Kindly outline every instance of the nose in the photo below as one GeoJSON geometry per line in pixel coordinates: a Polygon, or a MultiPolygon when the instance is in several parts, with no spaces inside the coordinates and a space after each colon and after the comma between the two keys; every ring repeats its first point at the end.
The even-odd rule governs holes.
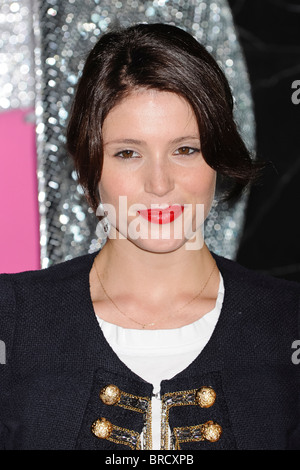
{"type": "Polygon", "coordinates": [[[153,161],[149,162],[149,164],[145,170],[145,178],[144,189],[146,193],[149,193],[159,197],[163,197],[174,189],[175,185],[174,175],[171,168],[171,164],[167,160],[158,158],[153,161]]]}

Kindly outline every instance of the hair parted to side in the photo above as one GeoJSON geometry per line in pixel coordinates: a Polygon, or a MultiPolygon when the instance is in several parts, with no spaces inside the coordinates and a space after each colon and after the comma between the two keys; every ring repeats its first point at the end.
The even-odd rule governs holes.
{"type": "Polygon", "coordinates": [[[203,157],[224,181],[227,189],[223,199],[227,200],[238,197],[249,183],[257,177],[261,165],[253,161],[238,131],[233,118],[233,100],[229,85],[224,74],[214,59],[201,44],[188,33],[177,27],[164,24],[139,24],[102,35],[88,56],[77,89],[71,112],[67,133],[67,143],[68,149],[73,158],[79,182],[92,209],[95,213],[100,202],[98,189],[103,163],[102,125],[110,110],[127,95],[138,89],[153,89],[172,92],[180,95],[186,99],[193,109],[198,123],[203,157]]]}

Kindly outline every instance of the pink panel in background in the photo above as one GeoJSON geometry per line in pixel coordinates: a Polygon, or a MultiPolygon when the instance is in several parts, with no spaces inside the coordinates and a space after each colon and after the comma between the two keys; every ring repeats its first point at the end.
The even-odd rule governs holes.
{"type": "Polygon", "coordinates": [[[40,269],[39,223],[38,202],[38,194],[36,164],[35,125],[26,121],[26,116],[34,110],[13,110],[0,113],[0,273],[8,273],[40,269]]]}

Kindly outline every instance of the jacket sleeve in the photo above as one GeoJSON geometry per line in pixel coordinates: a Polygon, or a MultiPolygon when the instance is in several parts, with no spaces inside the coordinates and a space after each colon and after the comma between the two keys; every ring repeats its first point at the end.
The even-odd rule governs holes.
{"type": "Polygon", "coordinates": [[[15,323],[15,313],[16,307],[15,296],[12,277],[14,275],[8,274],[0,274],[0,449],[3,450],[10,448],[11,431],[14,427],[11,411],[10,395],[11,385],[11,366],[13,338],[15,323]]]}

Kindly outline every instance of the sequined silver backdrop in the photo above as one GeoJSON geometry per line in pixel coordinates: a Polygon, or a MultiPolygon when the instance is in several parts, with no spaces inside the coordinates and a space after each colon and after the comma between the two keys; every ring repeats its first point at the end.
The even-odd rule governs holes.
{"type": "Polygon", "coordinates": [[[0,111],[24,108],[33,108],[35,99],[35,81],[34,58],[34,47],[35,43],[33,29],[32,3],[30,0],[12,1],[2,1],[0,3],[0,111]]]}
{"type": "MultiPolygon", "coordinates": [[[[225,0],[211,1],[159,0],[149,1],[127,0],[118,1],[96,0],[22,0],[18,2],[5,2],[0,11],[7,23],[15,24],[15,28],[27,26],[27,44],[23,51],[25,56],[4,55],[8,69],[12,59],[20,74],[28,73],[27,87],[29,102],[35,96],[37,131],[37,145],[41,246],[41,264],[43,268],[55,263],[99,249],[95,230],[98,221],[87,204],[77,182],[72,163],[65,150],[65,131],[75,86],[86,56],[101,34],[117,25],[126,26],[139,22],[161,22],[174,24],[186,30],[206,46],[222,67],[231,85],[236,102],[236,119],[248,147],[254,150],[254,119],[248,78],[243,57],[233,24],[231,12],[225,0]],[[29,44],[34,32],[34,86],[29,71],[33,71],[30,63],[26,68],[27,53],[32,57],[29,44]],[[19,17],[13,16],[20,12],[19,17]]],[[[209,248],[215,252],[229,258],[235,257],[244,220],[244,214],[247,196],[233,207],[215,202],[205,226],[205,239],[209,248]]],[[[10,82],[6,87],[7,96],[1,98],[6,108],[17,104],[15,95],[18,85],[10,82]]],[[[1,38],[6,46],[9,35],[1,30],[1,38]]]]}

